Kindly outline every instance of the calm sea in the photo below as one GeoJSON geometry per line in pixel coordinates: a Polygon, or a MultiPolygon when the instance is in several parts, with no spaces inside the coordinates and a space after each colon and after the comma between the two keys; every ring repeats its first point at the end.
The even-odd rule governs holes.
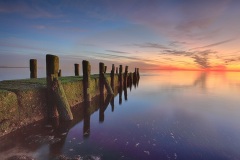
{"type": "Polygon", "coordinates": [[[105,104],[101,106],[97,97],[91,102],[90,111],[86,111],[84,104],[80,105],[74,113],[75,120],[70,124],[63,124],[64,127],[45,125],[39,127],[35,123],[35,129],[22,131],[14,136],[6,138],[0,145],[0,157],[6,157],[19,154],[29,155],[40,160],[59,158],[77,158],[81,159],[110,160],[114,159],[125,160],[231,160],[236,160],[240,159],[240,80],[240,73],[236,72],[203,72],[181,71],[160,71],[153,73],[148,73],[142,74],[138,86],[133,86],[122,91],[112,100],[105,99],[105,104]]]}

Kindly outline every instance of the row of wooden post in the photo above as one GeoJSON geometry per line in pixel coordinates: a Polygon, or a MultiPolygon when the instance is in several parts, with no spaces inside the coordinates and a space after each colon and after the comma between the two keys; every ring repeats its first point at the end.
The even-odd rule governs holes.
{"type": "MultiPolygon", "coordinates": [[[[67,100],[66,95],[60,81],[58,79],[61,75],[61,70],[59,70],[59,58],[54,55],[46,54],[46,68],[47,94],[48,106],[49,104],[48,111],[49,117],[53,118],[58,117],[64,120],[72,120],[73,118],[70,107],[67,100]]],[[[111,82],[109,83],[105,75],[107,68],[101,61],[99,64],[99,84],[100,96],[104,94],[104,87],[105,87],[109,95],[114,95],[114,88],[115,64],[112,65],[112,69],[110,73],[111,78],[111,82]]],[[[119,67],[119,74],[116,66],[116,72],[118,75],[118,84],[120,88],[124,87],[129,86],[130,83],[134,83],[139,80],[140,76],[139,75],[139,69],[135,67],[135,73],[128,73],[128,66],[126,66],[124,74],[122,73],[123,69],[121,64],[119,67]]],[[[84,101],[88,103],[91,101],[90,88],[90,84],[91,66],[89,62],[85,60],[82,61],[83,83],[83,89],[84,101]]],[[[30,59],[30,78],[37,78],[37,59],[30,59]]],[[[75,68],[75,76],[79,76],[79,64],[74,64],[75,68]]]]}
{"type": "MultiPolygon", "coordinates": [[[[30,78],[37,78],[37,60],[35,59],[30,59],[30,78]]],[[[79,64],[75,63],[77,64],[74,64],[74,70],[75,76],[79,76],[80,70],[79,64]]],[[[135,68],[135,71],[133,75],[134,77],[132,78],[138,79],[140,78],[139,73],[139,68],[135,68]]],[[[58,65],[58,73],[57,71],[58,77],[61,77],[62,75],[61,68],[60,70],[58,65]]],[[[112,69],[110,73],[113,74],[114,74],[115,70],[115,67],[113,63],[112,69]]],[[[128,65],[127,67],[126,65],[125,70],[124,76],[126,76],[128,72],[128,65]]],[[[107,69],[107,66],[102,66],[104,67],[103,69],[103,73],[106,73],[107,69]]],[[[120,65],[119,70],[119,74],[122,74],[122,65],[120,65]]],[[[116,67],[116,74],[118,74],[118,67],[116,67]]],[[[83,71],[84,73],[84,70],[83,71]]]]}

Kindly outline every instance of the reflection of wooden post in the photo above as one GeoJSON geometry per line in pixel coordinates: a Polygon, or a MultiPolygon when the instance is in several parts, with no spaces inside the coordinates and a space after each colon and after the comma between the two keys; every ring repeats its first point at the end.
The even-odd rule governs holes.
{"type": "Polygon", "coordinates": [[[74,64],[75,70],[75,76],[79,76],[79,64],[74,64]]]}
{"type": "Polygon", "coordinates": [[[30,78],[37,78],[37,60],[35,59],[30,59],[30,78]]]}
{"type": "Polygon", "coordinates": [[[114,96],[113,96],[110,103],[112,108],[112,113],[114,110],[114,96]]]}
{"type": "Polygon", "coordinates": [[[88,61],[84,60],[82,61],[83,75],[83,80],[84,96],[84,101],[91,101],[91,96],[89,92],[90,92],[90,81],[91,67],[88,61]]]}
{"type": "Polygon", "coordinates": [[[90,114],[91,116],[90,110],[91,102],[89,101],[85,101],[84,104],[85,104],[84,108],[84,112],[83,127],[83,134],[84,138],[88,138],[90,135],[90,114]]]}
{"type": "Polygon", "coordinates": [[[124,87],[124,98],[126,102],[128,98],[127,97],[127,87],[124,87]]]}
{"type": "Polygon", "coordinates": [[[119,99],[119,103],[121,106],[122,102],[122,92],[123,88],[122,85],[119,85],[118,87],[119,99]]]}
{"type": "MultiPolygon", "coordinates": [[[[99,111],[99,122],[104,122],[104,113],[110,102],[113,97],[113,95],[107,95],[106,100],[105,98],[105,102],[104,99],[100,99],[101,102],[104,102],[100,104],[102,105],[100,106],[99,111]]],[[[102,98],[101,96],[100,98],[102,98]]]]}
{"type": "Polygon", "coordinates": [[[48,107],[48,114],[49,118],[57,117],[58,115],[57,109],[56,105],[53,100],[53,92],[51,86],[52,88],[52,79],[51,77],[52,75],[56,77],[58,76],[59,64],[59,58],[57,56],[48,54],[46,56],[46,73],[47,79],[46,77],[47,83],[47,102],[49,106],[48,107]]]}

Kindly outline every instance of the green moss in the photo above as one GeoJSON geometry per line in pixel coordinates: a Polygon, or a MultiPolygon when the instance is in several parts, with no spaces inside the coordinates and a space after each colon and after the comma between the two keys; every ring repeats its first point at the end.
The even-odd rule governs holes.
{"type": "Polygon", "coordinates": [[[19,117],[18,112],[18,106],[17,97],[15,93],[4,90],[0,90],[0,131],[2,132],[9,129],[10,124],[15,123],[16,123],[19,117]]]}

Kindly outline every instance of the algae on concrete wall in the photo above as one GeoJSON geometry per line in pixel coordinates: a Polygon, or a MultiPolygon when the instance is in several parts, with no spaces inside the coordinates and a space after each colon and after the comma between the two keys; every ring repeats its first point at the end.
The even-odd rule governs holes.
{"type": "Polygon", "coordinates": [[[6,133],[10,131],[10,125],[13,126],[18,122],[19,115],[18,114],[18,103],[16,94],[12,92],[4,90],[0,90],[0,135],[5,132],[6,133]]]}

